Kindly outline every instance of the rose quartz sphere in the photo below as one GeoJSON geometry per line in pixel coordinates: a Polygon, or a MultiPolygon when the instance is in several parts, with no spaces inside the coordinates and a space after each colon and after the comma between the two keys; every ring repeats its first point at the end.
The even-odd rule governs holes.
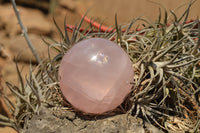
{"type": "Polygon", "coordinates": [[[66,99],[76,108],[82,111],[87,113],[98,114],[115,109],[118,106],[122,103],[124,99],[130,91],[132,86],[130,83],[133,79],[133,73],[134,75],[132,64],[128,56],[121,47],[114,43],[105,39],[97,38],[91,38],[79,42],[72,47],[64,56],[61,62],[59,70],[60,83],[60,87],[63,94],[66,99]]]}

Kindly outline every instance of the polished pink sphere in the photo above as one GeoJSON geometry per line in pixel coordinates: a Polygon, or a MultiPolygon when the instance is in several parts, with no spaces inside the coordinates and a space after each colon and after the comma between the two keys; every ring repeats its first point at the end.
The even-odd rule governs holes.
{"type": "Polygon", "coordinates": [[[128,56],[121,47],[114,43],[105,39],[97,38],[91,38],[79,42],[72,47],[64,56],[61,62],[59,70],[60,83],[60,87],[63,94],[66,99],[76,108],[84,112],[89,113],[96,114],[100,114],[114,109],[122,103],[124,99],[130,91],[132,86],[130,83],[133,79],[134,74],[132,64],[128,56]]]}

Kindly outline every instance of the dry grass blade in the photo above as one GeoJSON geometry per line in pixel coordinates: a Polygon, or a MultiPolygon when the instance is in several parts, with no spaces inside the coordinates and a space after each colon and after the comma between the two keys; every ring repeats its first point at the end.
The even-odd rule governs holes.
{"type": "Polygon", "coordinates": [[[56,21],[54,17],[53,16],[53,21],[56,27],[56,28],[58,31],[60,35],[62,40],[63,40],[64,42],[65,38],[61,30],[56,21]]]}
{"type": "Polygon", "coordinates": [[[182,43],[182,41],[187,37],[185,36],[183,37],[174,44],[172,45],[168,48],[166,48],[166,50],[157,55],[153,60],[153,61],[157,61],[158,60],[168,53],[168,52],[181,43],[182,43]]]}
{"type": "Polygon", "coordinates": [[[22,76],[18,66],[16,61],[16,66],[17,74],[19,78],[21,86],[21,90],[20,90],[23,95],[25,91],[25,89],[22,76]]]}
{"type": "Polygon", "coordinates": [[[192,65],[191,64],[196,62],[199,61],[200,61],[200,58],[199,58],[192,60],[181,64],[175,65],[168,65],[167,68],[171,69],[181,67],[188,65],[192,65]]]}
{"type": "Polygon", "coordinates": [[[14,94],[19,98],[29,105],[34,112],[35,112],[35,110],[33,106],[31,105],[30,101],[27,100],[26,97],[21,94],[19,93],[21,92],[17,92],[17,91],[13,89],[13,87],[10,83],[6,82],[6,84],[11,91],[12,93],[13,91],[13,95],[14,94]]]}
{"type": "Polygon", "coordinates": [[[64,25],[65,37],[64,42],[68,45],[71,43],[68,35],[66,21],[66,15],[64,21],[64,25]]]}
{"type": "Polygon", "coordinates": [[[9,110],[10,110],[11,114],[13,114],[15,110],[15,107],[13,103],[9,100],[7,96],[3,95],[3,99],[9,110]]]}
{"type": "Polygon", "coordinates": [[[28,80],[27,81],[26,79],[27,83],[33,92],[34,94],[37,98],[37,101],[39,102],[37,102],[39,106],[41,106],[41,102],[40,97],[38,93],[32,85],[28,80]]]}
{"type": "Polygon", "coordinates": [[[8,117],[5,116],[0,114],[0,119],[6,122],[15,122],[13,120],[8,118],[8,117]]]}
{"type": "MultiPolygon", "coordinates": [[[[50,41],[56,44],[60,44],[58,42],[50,38],[45,38],[43,37],[41,38],[43,41],[48,47],[52,45],[51,43],[47,42],[50,41]],[[47,41],[47,40],[49,40],[47,41]]],[[[56,47],[52,47],[57,53],[60,53],[62,50],[56,47]]]]}
{"type": "Polygon", "coordinates": [[[121,27],[118,25],[117,20],[117,14],[115,14],[115,27],[117,34],[117,39],[116,37],[117,41],[116,39],[118,45],[121,45],[122,44],[121,31],[121,27]]]}
{"type": "Polygon", "coordinates": [[[8,122],[4,122],[0,121],[0,125],[11,127],[15,129],[15,127],[11,124],[13,123],[8,122]]]}

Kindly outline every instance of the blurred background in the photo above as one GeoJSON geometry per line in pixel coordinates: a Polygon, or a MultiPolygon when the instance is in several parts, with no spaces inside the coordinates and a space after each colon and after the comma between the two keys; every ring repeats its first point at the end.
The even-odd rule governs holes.
{"type": "MultiPolygon", "coordinates": [[[[135,18],[142,17],[149,20],[153,22],[157,20],[159,13],[159,8],[161,8],[162,14],[164,16],[164,8],[168,11],[173,10],[179,18],[187,8],[190,1],[191,0],[139,0],[74,0],[16,0],[17,6],[19,10],[20,15],[23,22],[28,31],[29,36],[41,59],[44,59],[48,57],[47,51],[48,47],[44,43],[40,37],[49,37],[59,41],[60,39],[55,26],[52,19],[53,16],[63,31],[65,29],[63,27],[65,15],[67,19],[67,24],[74,25],[79,22],[81,18],[80,14],[83,14],[89,11],[87,16],[95,21],[100,23],[104,20],[104,25],[110,27],[114,27],[115,21],[115,14],[117,14],[118,20],[118,24],[126,24],[135,18]]],[[[0,88],[0,93],[4,93],[8,95],[10,99],[14,102],[15,98],[11,94],[5,85],[5,81],[9,81],[13,84],[18,85],[18,79],[15,62],[15,60],[18,64],[23,76],[25,77],[29,70],[30,59],[34,65],[36,61],[31,52],[23,36],[21,36],[21,30],[9,0],[0,0],[0,71],[1,75],[0,80],[1,81],[0,88]]],[[[197,19],[200,14],[200,1],[197,0],[192,6],[189,16],[189,20],[197,19]]],[[[0,113],[5,115],[10,116],[9,112],[1,98],[0,99],[0,113]]],[[[6,127],[0,127],[0,133],[16,133],[13,129],[6,127]]],[[[142,22],[138,22],[134,27],[142,27],[142,22]]],[[[173,18],[174,17],[169,18],[169,23],[170,23],[173,18]]],[[[52,55],[56,54],[52,51],[50,51],[52,55]]],[[[85,22],[82,27],[86,26],[85,22]]]]}

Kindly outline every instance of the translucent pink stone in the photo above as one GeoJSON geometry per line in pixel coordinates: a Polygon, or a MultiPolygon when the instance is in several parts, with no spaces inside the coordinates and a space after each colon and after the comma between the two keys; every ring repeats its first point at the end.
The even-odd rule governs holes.
{"type": "Polygon", "coordinates": [[[60,82],[61,91],[66,99],[76,108],[84,112],[89,113],[98,114],[115,109],[118,106],[122,103],[124,99],[130,91],[132,86],[130,83],[133,79],[133,71],[132,64],[128,56],[121,47],[114,43],[105,39],[96,38],[92,38],[81,41],[73,46],[64,56],[61,62],[59,70],[60,82]]]}

